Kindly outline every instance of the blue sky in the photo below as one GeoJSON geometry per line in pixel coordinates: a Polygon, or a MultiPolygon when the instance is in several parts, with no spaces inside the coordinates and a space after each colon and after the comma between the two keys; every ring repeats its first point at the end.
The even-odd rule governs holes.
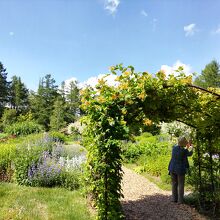
{"type": "Polygon", "coordinates": [[[36,90],[40,78],[49,73],[55,78],[57,84],[72,77],[77,78],[79,82],[85,81],[91,77],[108,72],[109,66],[120,63],[127,65],[133,65],[137,71],[147,71],[154,74],[162,67],[169,70],[180,64],[185,65],[186,71],[199,73],[213,58],[220,62],[220,0],[214,0],[13,0],[0,0],[0,60],[7,69],[9,76],[19,75],[28,88],[36,90]]]}

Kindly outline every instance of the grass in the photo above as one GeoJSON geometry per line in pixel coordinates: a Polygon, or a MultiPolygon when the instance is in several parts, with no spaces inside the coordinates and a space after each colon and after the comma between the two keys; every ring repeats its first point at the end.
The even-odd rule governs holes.
{"type": "Polygon", "coordinates": [[[7,220],[11,219],[16,220],[92,220],[96,217],[89,212],[86,202],[86,200],[79,191],[70,191],[60,188],[49,188],[29,187],[19,186],[14,184],[6,183],[0,183],[0,220],[7,220]]]}

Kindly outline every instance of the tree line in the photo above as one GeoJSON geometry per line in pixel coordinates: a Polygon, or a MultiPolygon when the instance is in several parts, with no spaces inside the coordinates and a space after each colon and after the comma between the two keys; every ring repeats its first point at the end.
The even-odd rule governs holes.
{"type": "Polygon", "coordinates": [[[78,84],[75,80],[66,85],[63,81],[59,89],[54,78],[49,74],[45,75],[44,77],[39,80],[38,88],[36,92],[29,90],[19,77],[15,75],[9,81],[7,71],[3,64],[0,61],[0,131],[5,129],[4,128],[8,125],[16,122],[20,120],[31,120],[42,126],[46,131],[51,130],[58,130],[64,127],[68,124],[75,121],[80,114],[80,101],[78,84]]]}

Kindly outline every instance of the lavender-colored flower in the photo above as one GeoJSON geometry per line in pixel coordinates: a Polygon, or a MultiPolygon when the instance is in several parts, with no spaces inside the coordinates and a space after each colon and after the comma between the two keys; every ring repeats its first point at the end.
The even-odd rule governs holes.
{"type": "Polygon", "coordinates": [[[52,150],[52,155],[53,157],[58,159],[63,153],[64,151],[63,145],[59,142],[56,142],[52,150]]]}
{"type": "MultiPolygon", "coordinates": [[[[28,170],[28,180],[31,185],[44,186],[53,186],[61,183],[63,177],[64,178],[70,174],[75,172],[80,173],[82,170],[82,163],[84,163],[86,159],[85,152],[80,154],[79,155],[79,151],[75,152],[74,149],[66,152],[71,157],[64,157],[61,155],[65,155],[65,149],[66,150],[60,142],[56,142],[46,134],[45,134],[43,138],[31,143],[28,143],[28,149],[27,149],[30,155],[34,152],[37,153],[38,160],[32,163],[28,170]]],[[[77,177],[70,177],[75,178],[77,177]]]]}
{"type": "Polygon", "coordinates": [[[36,185],[46,186],[50,186],[56,184],[57,179],[59,179],[60,174],[63,168],[59,163],[56,163],[56,161],[51,155],[49,152],[50,151],[44,151],[41,157],[36,165],[34,164],[29,168],[28,173],[28,177],[29,181],[36,185]]]}

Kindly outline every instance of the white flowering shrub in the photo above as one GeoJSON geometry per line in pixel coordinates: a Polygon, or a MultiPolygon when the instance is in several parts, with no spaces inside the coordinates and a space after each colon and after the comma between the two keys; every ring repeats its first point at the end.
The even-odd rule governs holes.
{"type": "Polygon", "coordinates": [[[68,125],[67,130],[68,134],[72,134],[74,132],[79,132],[77,133],[82,134],[83,130],[85,126],[80,123],[82,122],[79,121],[77,121],[68,125]]]}

